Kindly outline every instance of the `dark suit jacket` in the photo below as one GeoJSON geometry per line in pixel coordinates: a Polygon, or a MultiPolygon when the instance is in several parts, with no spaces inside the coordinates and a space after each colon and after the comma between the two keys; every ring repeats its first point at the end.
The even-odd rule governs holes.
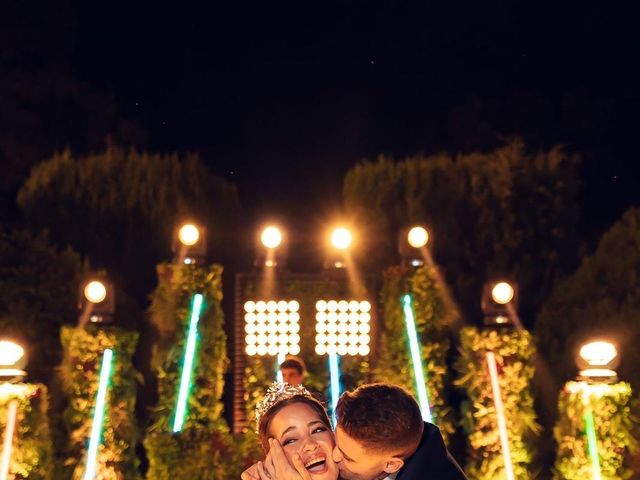
{"type": "Polygon", "coordinates": [[[467,480],[466,476],[455,460],[447,450],[443,439],[438,427],[430,423],[425,422],[423,434],[419,445],[415,453],[406,460],[405,464],[397,476],[396,480],[467,480]]]}

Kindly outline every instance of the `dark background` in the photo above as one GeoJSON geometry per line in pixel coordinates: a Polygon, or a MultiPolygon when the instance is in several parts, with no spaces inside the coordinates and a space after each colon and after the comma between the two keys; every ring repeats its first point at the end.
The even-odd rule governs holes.
{"type": "Polygon", "coordinates": [[[156,151],[197,151],[213,170],[238,184],[247,228],[276,213],[301,234],[311,235],[318,222],[339,208],[342,176],[357,161],[384,153],[399,157],[420,152],[488,150],[514,134],[522,136],[531,150],[561,143],[585,156],[582,225],[586,237],[595,239],[637,197],[636,136],[639,95],[637,18],[630,11],[597,3],[487,2],[407,2],[353,1],[313,3],[235,2],[231,5],[113,1],[99,6],[87,2],[51,1],[35,5],[2,1],[2,73],[2,161],[7,163],[8,199],[30,166],[68,145],[77,153],[102,148],[107,137],[118,143],[156,151]]]}

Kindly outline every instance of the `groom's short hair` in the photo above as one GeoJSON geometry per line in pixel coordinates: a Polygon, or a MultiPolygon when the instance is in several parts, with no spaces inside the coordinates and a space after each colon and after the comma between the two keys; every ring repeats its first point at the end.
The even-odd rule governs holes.
{"type": "Polygon", "coordinates": [[[423,433],[424,425],[419,407],[414,398],[402,388],[393,384],[378,383],[364,385],[351,392],[345,392],[340,398],[336,407],[337,426],[371,452],[383,453],[390,453],[405,458],[413,454],[419,445],[423,433]]]}

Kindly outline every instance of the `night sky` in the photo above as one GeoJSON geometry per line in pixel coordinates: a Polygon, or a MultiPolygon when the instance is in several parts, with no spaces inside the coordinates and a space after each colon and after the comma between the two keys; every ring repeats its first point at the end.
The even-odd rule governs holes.
{"type": "MultiPolygon", "coordinates": [[[[500,5],[483,2],[405,2],[355,1],[333,2],[233,2],[225,7],[219,2],[176,2],[171,6],[153,2],[112,1],[106,4],[79,2],[49,2],[37,16],[24,7],[24,31],[34,44],[48,45],[52,64],[64,64],[70,75],[108,97],[118,115],[136,128],[132,143],[143,150],[199,152],[209,167],[238,185],[248,225],[272,214],[284,215],[284,220],[307,226],[339,208],[342,176],[357,161],[383,153],[401,157],[415,153],[454,152],[492,149],[511,135],[522,135],[532,150],[561,143],[584,156],[585,200],[583,225],[586,235],[598,235],[636,199],[638,109],[640,105],[637,18],[629,12],[607,8],[601,3],[504,2],[500,5]]],[[[13,41],[19,53],[23,48],[19,21],[13,41]]],[[[75,143],[58,135],[50,148],[75,143]]],[[[30,52],[16,61],[27,65],[30,52]]]]}

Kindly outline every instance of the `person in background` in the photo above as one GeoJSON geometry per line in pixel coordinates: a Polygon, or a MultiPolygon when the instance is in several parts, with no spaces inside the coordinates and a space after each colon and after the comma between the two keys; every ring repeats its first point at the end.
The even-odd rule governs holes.
{"type": "Polygon", "coordinates": [[[305,365],[302,359],[295,356],[287,356],[284,362],[279,366],[283,376],[283,382],[293,386],[298,386],[303,384],[306,373],[305,365]]]}

